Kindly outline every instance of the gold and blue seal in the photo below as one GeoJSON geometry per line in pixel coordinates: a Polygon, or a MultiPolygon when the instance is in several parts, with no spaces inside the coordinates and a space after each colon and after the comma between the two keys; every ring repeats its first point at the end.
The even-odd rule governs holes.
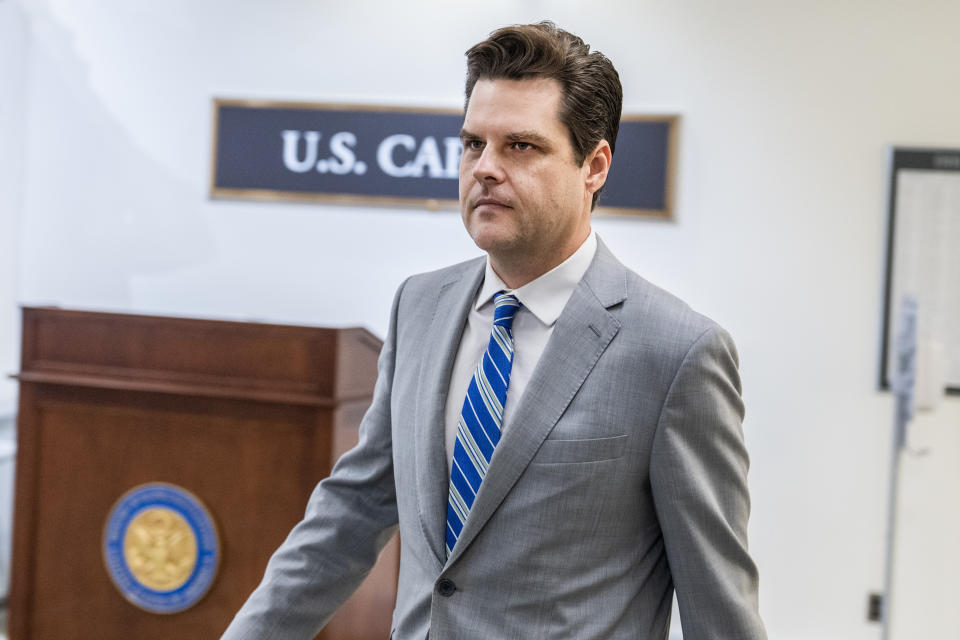
{"type": "Polygon", "coordinates": [[[105,564],[112,581],[123,596],[135,606],[154,613],[169,614],[180,612],[193,606],[208,592],[215,578],[220,558],[220,546],[216,528],[208,510],[198,498],[183,488],[168,483],[151,483],[135,487],[123,495],[112,508],[105,525],[103,548],[105,564]]]}

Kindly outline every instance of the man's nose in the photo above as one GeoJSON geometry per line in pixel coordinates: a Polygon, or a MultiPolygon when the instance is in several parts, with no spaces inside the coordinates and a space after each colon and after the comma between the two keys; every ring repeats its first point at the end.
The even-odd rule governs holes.
{"type": "Polygon", "coordinates": [[[489,182],[498,183],[504,181],[504,173],[501,159],[497,153],[491,149],[488,144],[483,150],[473,169],[473,176],[479,182],[484,183],[489,182]]]}

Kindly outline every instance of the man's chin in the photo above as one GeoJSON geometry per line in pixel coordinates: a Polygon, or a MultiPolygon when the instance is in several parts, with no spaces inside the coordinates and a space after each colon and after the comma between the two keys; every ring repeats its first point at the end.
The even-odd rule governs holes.
{"type": "Polygon", "coordinates": [[[470,230],[470,236],[478,247],[485,252],[494,254],[507,252],[508,253],[518,245],[518,240],[516,235],[505,230],[501,229],[474,228],[470,230]]]}

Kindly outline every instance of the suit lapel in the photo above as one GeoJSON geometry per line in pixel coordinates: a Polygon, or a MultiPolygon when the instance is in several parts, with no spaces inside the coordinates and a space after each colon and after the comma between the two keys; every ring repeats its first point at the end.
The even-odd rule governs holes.
{"type": "Polygon", "coordinates": [[[454,562],[462,554],[486,523],[524,471],[544,440],[556,424],[610,342],[619,330],[621,324],[607,308],[623,301],[626,295],[626,270],[599,241],[596,257],[558,319],[552,335],[521,398],[519,406],[497,447],[461,534],[447,564],[454,562]]]}
{"type": "Polygon", "coordinates": [[[417,470],[417,493],[420,522],[423,534],[437,558],[439,565],[443,564],[446,555],[444,538],[449,485],[449,474],[446,461],[444,415],[450,376],[468,313],[484,273],[485,262],[481,259],[469,265],[440,286],[434,308],[434,314],[426,333],[430,351],[424,354],[417,389],[417,405],[415,413],[415,446],[417,470]]]}

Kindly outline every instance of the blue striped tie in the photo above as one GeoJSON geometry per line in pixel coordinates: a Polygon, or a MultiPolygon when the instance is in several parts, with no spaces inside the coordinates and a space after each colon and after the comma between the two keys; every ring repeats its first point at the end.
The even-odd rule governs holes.
{"type": "Polygon", "coordinates": [[[500,439],[503,413],[512,366],[514,349],[512,331],[514,316],[520,305],[516,297],[501,292],[494,296],[495,307],[493,327],[487,348],[470,381],[457,427],[457,436],[451,468],[446,534],[446,548],[449,555],[458,539],[486,472],[494,450],[500,439]]]}

